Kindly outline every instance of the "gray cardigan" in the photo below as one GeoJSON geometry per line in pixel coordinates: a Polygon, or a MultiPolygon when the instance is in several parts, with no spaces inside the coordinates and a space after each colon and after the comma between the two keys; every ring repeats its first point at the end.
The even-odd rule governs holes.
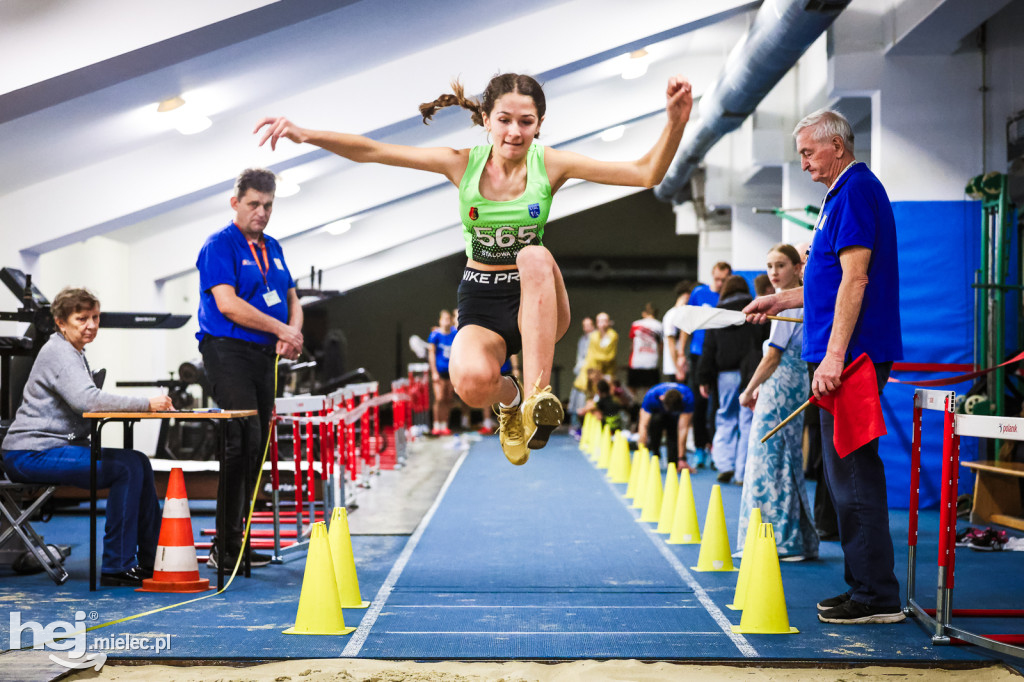
{"type": "Polygon", "coordinates": [[[39,451],[70,445],[88,445],[91,426],[81,413],[93,411],[149,411],[149,398],[121,396],[101,391],[95,384],[83,352],[79,351],[59,333],[54,333],[40,351],[29,375],[24,391],[23,401],[1,446],[4,451],[21,450],[39,451]]]}

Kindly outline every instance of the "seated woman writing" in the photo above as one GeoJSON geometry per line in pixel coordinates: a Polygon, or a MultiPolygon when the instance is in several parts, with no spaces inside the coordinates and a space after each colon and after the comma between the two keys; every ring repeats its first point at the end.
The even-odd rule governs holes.
{"type": "MultiPolygon", "coordinates": [[[[92,411],[172,411],[171,399],[163,394],[150,398],[120,396],[101,391],[95,384],[84,353],[84,346],[96,338],[101,310],[98,299],[84,288],[64,288],[50,307],[59,333],[54,333],[40,350],[24,389],[23,401],[2,444],[3,464],[10,478],[17,482],[58,484],[89,488],[90,470],[89,423],[81,414],[92,411]]],[[[99,488],[108,488],[101,582],[103,586],[136,586],[152,574],[161,521],[160,510],[150,462],[142,452],[104,447],[97,471],[99,488]]]]}

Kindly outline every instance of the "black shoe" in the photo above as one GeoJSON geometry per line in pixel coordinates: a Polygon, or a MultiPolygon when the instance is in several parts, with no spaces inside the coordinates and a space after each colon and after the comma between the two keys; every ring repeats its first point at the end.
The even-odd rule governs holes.
{"type": "MultiPolygon", "coordinates": [[[[272,556],[250,551],[249,556],[250,564],[253,568],[266,566],[271,562],[272,556]]],[[[218,569],[219,557],[215,543],[211,548],[209,556],[207,560],[207,567],[213,569],[218,569]]],[[[224,569],[229,571],[234,568],[237,561],[237,555],[229,552],[225,555],[224,569]]]]}
{"type": "Polygon", "coordinates": [[[106,573],[101,573],[100,585],[113,587],[124,586],[138,587],[142,585],[144,575],[140,567],[136,566],[123,572],[114,574],[106,573]]]}
{"type": "Polygon", "coordinates": [[[837,596],[822,600],[816,604],[818,611],[825,611],[838,606],[852,599],[849,593],[844,593],[837,596]]]}
{"type": "Polygon", "coordinates": [[[730,470],[728,471],[724,471],[719,473],[716,479],[717,482],[722,483],[728,483],[733,479],[734,471],[730,470]]]}
{"type": "Polygon", "coordinates": [[[896,623],[904,620],[905,616],[899,604],[875,606],[861,603],[849,598],[842,604],[818,613],[818,617],[821,622],[840,624],[873,624],[896,623]]]}

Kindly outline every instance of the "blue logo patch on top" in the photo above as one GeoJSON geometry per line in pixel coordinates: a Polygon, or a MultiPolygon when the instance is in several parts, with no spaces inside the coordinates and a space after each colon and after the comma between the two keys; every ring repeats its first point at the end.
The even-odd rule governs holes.
{"type": "Polygon", "coordinates": [[[535,219],[539,217],[540,213],[540,208],[539,203],[533,203],[528,206],[528,209],[530,217],[535,219]]]}

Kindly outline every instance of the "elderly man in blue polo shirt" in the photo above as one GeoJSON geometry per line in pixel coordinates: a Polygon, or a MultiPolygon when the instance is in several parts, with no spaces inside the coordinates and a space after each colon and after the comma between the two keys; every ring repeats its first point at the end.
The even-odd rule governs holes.
{"type": "MultiPolygon", "coordinates": [[[[805,287],[758,298],[745,309],[751,322],[765,322],[765,316],[792,307],[804,307],[803,357],[813,370],[812,392],[819,397],[838,389],[844,366],[865,352],[875,365],[879,393],[886,383],[894,361],[902,359],[896,229],[890,201],[878,178],[853,156],[853,132],[847,120],[838,112],[822,110],[803,118],[793,132],[802,166],[812,179],[828,187],[815,229],[805,273],[805,287]]],[[[820,414],[824,468],[838,517],[839,533],[845,559],[846,592],[817,603],[820,621],[832,623],[891,623],[903,620],[889,526],[884,467],[878,453],[877,438],[840,460],[833,445],[833,416],[823,409],[820,414]]]]}
{"type": "MultiPolygon", "coordinates": [[[[247,421],[249,451],[242,452],[242,428],[230,422],[225,455],[226,479],[231,485],[219,495],[225,507],[225,527],[215,531],[224,541],[227,557],[216,556],[216,542],[206,565],[233,567],[241,550],[245,513],[245,471],[255,483],[262,453],[270,432],[269,426],[274,403],[275,356],[297,359],[302,347],[303,312],[279,242],[264,233],[271,215],[276,189],[276,176],[266,169],[247,169],[239,175],[230,203],[236,214],[233,221],[207,239],[197,259],[201,292],[198,316],[200,331],[196,334],[215,402],[223,409],[257,409],[260,415],[247,421]]],[[[252,567],[268,564],[271,557],[251,552],[249,556],[252,567]]]]}

